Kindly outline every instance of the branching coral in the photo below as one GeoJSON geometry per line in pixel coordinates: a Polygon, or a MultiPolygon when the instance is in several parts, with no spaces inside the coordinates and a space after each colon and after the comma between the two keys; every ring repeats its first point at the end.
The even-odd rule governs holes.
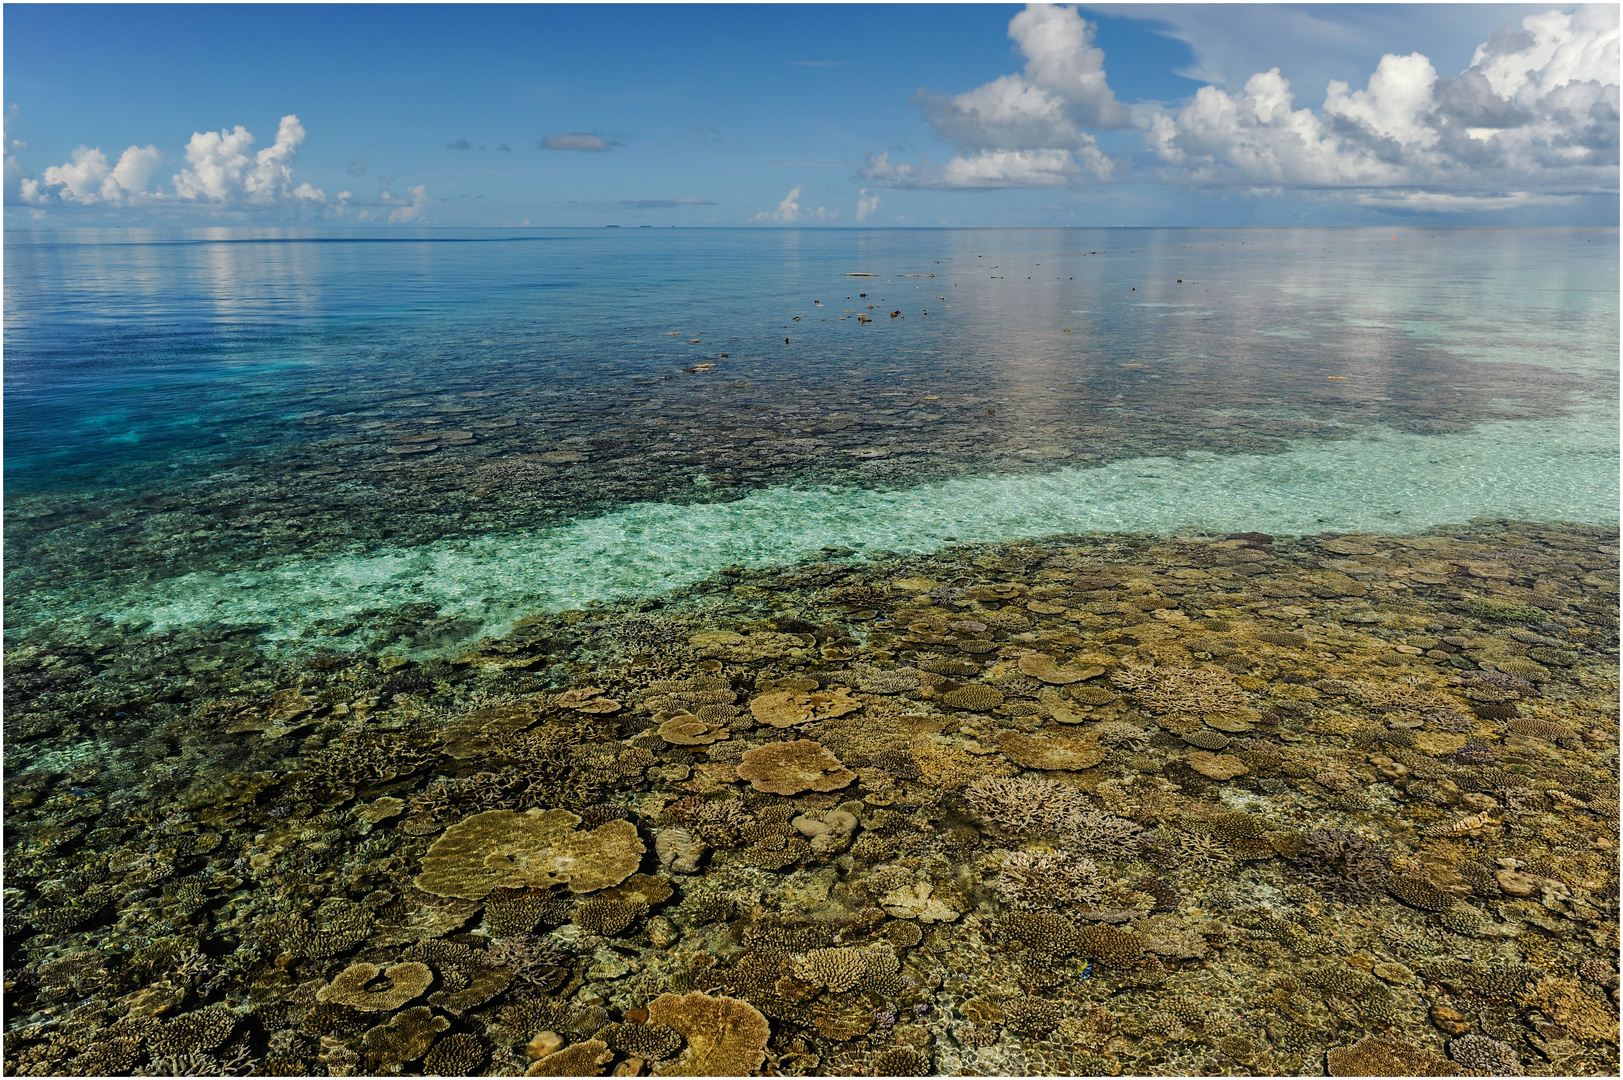
{"type": "Polygon", "coordinates": [[[1059,910],[1094,904],[1100,898],[1102,885],[1098,868],[1092,860],[1063,852],[1017,851],[1006,856],[1002,862],[997,889],[1003,903],[1017,910],[1059,910]]]}
{"type": "Polygon", "coordinates": [[[914,1047],[903,1046],[889,1049],[876,1054],[873,1060],[873,1076],[931,1076],[929,1056],[914,1047]]]}
{"type": "Polygon", "coordinates": [[[980,712],[988,712],[1005,702],[1005,695],[992,687],[976,683],[950,690],[941,695],[940,702],[950,708],[980,712]]]}
{"type": "Polygon", "coordinates": [[[791,969],[795,976],[813,985],[826,987],[831,991],[838,993],[853,988],[867,971],[862,951],[851,948],[822,948],[798,955],[791,962],[791,969]]]}
{"type": "Polygon", "coordinates": [[[609,898],[599,898],[576,903],[571,920],[585,933],[603,936],[617,936],[648,912],[648,905],[641,900],[631,901],[609,898]]]}
{"type": "Polygon", "coordinates": [[[1021,945],[1036,953],[1051,956],[1065,955],[1080,948],[1081,940],[1077,925],[1068,917],[1050,912],[1016,912],[1002,917],[997,926],[998,936],[1006,942],[1021,945]]]}
{"type": "Polygon", "coordinates": [[[1115,685],[1134,694],[1142,706],[1158,713],[1196,719],[1211,714],[1231,713],[1244,708],[1246,703],[1244,694],[1231,673],[1217,667],[1183,668],[1155,668],[1127,664],[1114,672],[1110,678],[1115,685]]]}
{"type": "Polygon", "coordinates": [[[455,1033],[437,1041],[423,1059],[424,1075],[455,1077],[476,1075],[490,1057],[483,1044],[478,1037],[468,1033],[455,1033]]]}
{"type": "Polygon", "coordinates": [[[1393,1039],[1370,1035],[1354,1044],[1330,1049],[1325,1056],[1330,1076],[1457,1076],[1460,1070],[1451,1062],[1430,1051],[1393,1039]]]}
{"type": "Polygon", "coordinates": [[[627,1024],[609,1025],[595,1033],[593,1037],[603,1040],[614,1050],[648,1060],[660,1061],[671,1057],[680,1051],[683,1045],[683,1038],[672,1028],[663,1024],[627,1024]]]}
{"type": "Polygon", "coordinates": [[[549,939],[525,934],[520,934],[495,942],[488,951],[490,962],[509,968],[515,978],[544,992],[554,989],[566,978],[574,957],[549,939]]]}
{"type": "Polygon", "coordinates": [[[1591,1041],[1603,1041],[1616,1046],[1619,1042],[1619,1017],[1616,1007],[1610,1002],[1586,991],[1576,979],[1546,974],[1518,997],[1521,1002],[1539,1009],[1565,1028],[1573,1038],[1591,1041]]]}
{"type": "Polygon", "coordinates": [[[1027,777],[986,777],[974,781],[965,788],[965,798],[975,816],[985,823],[1013,833],[1052,832],[1065,827],[1089,809],[1087,797],[1074,788],[1046,779],[1027,777]]]}
{"type": "Polygon", "coordinates": [[[1410,874],[1394,874],[1387,880],[1387,893],[1406,904],[1427,911],[1441,912],[1453,907],[1459,898],[1426,878],[1410,874]]]}
{"type": "Polygon", "coordinates": [[[1059,1007],[1053,1002],[1043,998],[1025,996],[1003,1004],[1004,1021],[1008,1027],[1022,1034],[1038,1037],[1046,1036],[1058,1025],[1062,1015],[1059,1007]]]}
{"type": "Polygon", "coordinates": [[[1478,1075],[1497,1076],[1523,1076],[1524,1072],[1513,1048],[1508,1044],[1480,1034],[1469,1034],[1450,1040],[1448,1051],[1453,1060],[1478,1075]]]}

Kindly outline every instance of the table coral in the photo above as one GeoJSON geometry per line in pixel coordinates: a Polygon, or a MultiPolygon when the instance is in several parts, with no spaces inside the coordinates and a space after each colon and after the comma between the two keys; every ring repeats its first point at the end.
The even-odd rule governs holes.
{"type": "Polygon", "coordinates": [[[770,1028],[767,1019],[747,1002],[726,996],[714,997],[700,992],[683,995],[663,994],[648,1004],[648,1023],[665,1025],[675,1030],[687,1043],[679,1058],[658,1067],[656,1076],[749,1076],[765,1061],[770,1028]]]}
{"type": "Polygon", "coordinates": [[[808,791],[831,791],[846,787],[856,778],[856,773],[844,767],[836,757],[819,743],[807,739],[798,741],[769,743],[746,752],[737,768],[739,778],[749,782],[755,790],[783,795],[793,795],[808,791]]]}
{"type": "Polygon", "coordinates": [[[781,691],[760,696],[750,702],[750,711],[758,722],[777,728],[785,728],[818,720],[843,716],[861,709],[863,705],[862,701],[852,697],[848,689],[840,687],[828,692],[781,691]]]}
{"type": "Polygon", "coordinates": [[[1393,1039],[1369,1036],[1351,1045],[1331,1049],[1324,1055],[1330,1076],[1449,1076],[1459,1075],[1459,1067],[1431,1051],[1393,1039]]]}
{"type": "Polygon", "coordinates": [[[397,1013],[384,1024],[368,1030],[363,1037],[363,1043],[370,1057],[387,1066],[395,1066],[421,1058],[426,1054],[439,1034],[449,1028],[450,1022],[443,1017],[435,1016],[428,1007],[418,1006],[397,1013]]]}
{"type": "Polygon", "coordinates": [[[362,962],[349,965],[316,994],[316,1001],[346,1006],[366,1012],[393,1011],[421,995],[433,981],[433,975],[427,964],[413,961],[381,968],[374,964],[362,962]],[[381,977],[388,985],[372,989],[367,988],[381,977]]]}
{"type": "Polygon", "coordinates": [[[1000,731],[993,737],[998,749],[1011,760],[1029,769],[1078,771],[1092,768],[1104,760],[1106,753],[1099,745],[1096,737],[1073,738],[1027,735],[1011,731],[1000,731]]]}
{"type": "Polygon", "coordinates": [[[619,883],[636,870],[646,849],[631,821],[613,820],[591,831],[574,831],[581,818],[565,809],[523,812],[496,810],[472,816],[446,830],[423,858],[423,868],[416,880],[417,887],[432,894],[478,900],[499,887],[533,887],[567,883],[572,892],[589,892],[619,883]]]}

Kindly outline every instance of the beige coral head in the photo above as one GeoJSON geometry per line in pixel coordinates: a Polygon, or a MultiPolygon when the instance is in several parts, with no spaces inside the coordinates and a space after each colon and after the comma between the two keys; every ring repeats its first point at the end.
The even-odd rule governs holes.
{"type": "Polygon", "coordinates": [[[855,772],[845,768],[839,760],[819,743],[809,740],[770,743],[746,752],[736,770],[740,779],[750,782],[755,790],[784,795],[793,795],[808,791],[831,791],[846,787],[856,778],[855,772]]]}
{"type": "Polygon", "coordinates": [[[1004,703],[1005,696],[1002,692],[984,684],[972,683],[947,692],[941,695],[940,702],[951,708],[971,711],[988,712],[1004,703]]]}
{"type": "Polygon", "coordinates": [[[631,821],[612,820],[591,831],[576,831],[581,818],[565,809],[522,811],[497,810],[474,815],[448,828],[423,857],[423,869],[415,881],[418,888],[436,895],[481,900],[497,887],[540,888],[566,883],[572,892],[591,892],[622,882],[637,870],[646,848],[631,821]]]}
{"type": "Polygon", "coordinates": [[[730,733],[727,727],[704,720],[690,713],[683,712],[668,716],[662,714],[654,718],[661,721],[658,731],[659,735],[668,745],[706,745],[729,738],[730,733]]]}
{"type": "Polygon", "coordinates": [[[655,1074],[662,1076],[749,1076],[759,1069],[765,1059],[770,1027],[766,1017],[747,1002],[726,996],[712,996],[697,992],[684,995],[663,994],[648,1005],[647,1025],[664,1024],[676,1030],[686,1040],[687,1046],[678,1058],[661,1066],[655,1074]]]}
{"type": "Polygon", "coordinates": [[[1061,667],[1053,656],[1035,652],[1022,655],[1018,661],[1019,670],[1029,676],[1051,685],[1065,685],[1091,678],[1104,673],[1106,669],[1097,666],[1084,668],[1061,667]]]}
{"type": "Polygon", "coordinates": [[[1081,771],[1097,765],[1105,758],[1105,751],[1099,747],[1097,737],[1079,738],[1026,735],[1012,731],[999,731],[995,737],[996,745],[1008,758],[1025,767],[1030,769],[1081,771]]]}
{"type": "Polygon", "coordinates": [[[751,713],[758,722],[778,728],[785,728],[799,724],[846,715],[863,707],[862,701],[851,696],[849,689],[840,687],[830,691],[814,691],[782,690],[757,697],[750,704],[751,713]]]}
{"type": "Polygon", "coordinates": [[[550,1076],[573,1077],[602,1075],[603,1067],[612,1061],[613,1053],[604,1041],[593,1039],[577,1043],[547,1055],[531,1064],[524,1075],[529,1076],[550,1076]]]}
{"type": "Polygon", "coordinates": [[[1203,775],[1216,780],[1227,780],[1246,773],[1248,769],[1241,759],[1232,755],[1216,754],[1206,751],[1196,751],[1188,756],[1187,761],[1190,767],[1203,775]]]}

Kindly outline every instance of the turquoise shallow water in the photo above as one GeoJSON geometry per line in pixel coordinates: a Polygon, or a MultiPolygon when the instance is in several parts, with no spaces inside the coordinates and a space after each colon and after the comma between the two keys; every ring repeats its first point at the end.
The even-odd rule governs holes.
{"type": "Polygon", "coordinates": [[[528,606],[555,607],[679,586],[730,563],[769,564],[834,546],[916,552],[950,542],[1100,530],[1404,531],[1486,515],[1615,523],[1617,504],[1618,255],[1616,230],[1065,230],[862,232],[478,232],[121,231],[8,235],[6,323],[7,629],[17,635],[78,615],[157,629],[214,622],[254,624],[279,641],[354,633],[356,613],[425,603],[487,631],[528,606]]]}
{"type": "Polygon", "coordinates": [[[1619,499],[1617,415],[1602,412],[1578,420],[1488,425],[1467,434],[1424,437],[1380,430],[1343,443],[1294,445],[1283,454],[1131,459],[1089,469],[1067,468],[1035,476],[982,476],[883,492],[846,488],[768,488],[732,502],[691,506],[647,502],[538,533],[449,541],[330,558],[291,560],[266,571],[187,575],[126,599],[126,618],[162,630],[213,620],[266,624],[272,637],[318,637],[332,618],[405,603],[426,603],[495,634],[515,614],[534,609],[557,610],[690,584],[730,565],[764,567],[814,556],[829,546],[918,554],[954,541],[981,543],[1060,533],[1246,531],[1299,535],[1330,531],[1409,532],[1479,516],[1605,523],[1614,518],[1619,499]]]}

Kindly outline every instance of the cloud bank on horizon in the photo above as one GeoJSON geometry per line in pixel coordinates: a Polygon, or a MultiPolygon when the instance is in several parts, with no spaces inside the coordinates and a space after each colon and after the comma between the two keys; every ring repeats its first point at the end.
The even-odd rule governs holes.
{"type": "Polygon", "coordinates": [[[1237,94],[1206,84],[1180,109],[1152,103],[1123,107],[1108,85],[1104,52],[1094,44],[1095,27],[1074,8],[1032,4],[1011,20],[1008,33],[1026,60],[1024,69],[949,98],[920,90],[914,99],[936,136],[960,151],[944,163],[894,161],[890,151],[870,155],[857,178],[876,187],[956,189],[1075,186],[1123,178],[1132,163],[1104,155],[1094,132],[1119,128],[1138,128],[1147,171],[1158,182],[1212,187],[1344,190],[1366,205],[1434,210],[1495,208],[1617,189],[1619,144],[1619,8],[1598,4],[1530,16],[1478,46],[1467,70],[1443,77],[1422,53],[1384,55],[1362,90],[1331,79],[1321,108],[1297,107],[1294,92],[1277,67],[1252,75],[1237,94]]]}
{"type": "Polygon", "coordinates": [[[103,150],[80,145],[62,165],[46,167],[41,178],[27,176],[16,155],[24,145],[7,135],[5,154],[6,202],[41,208],[52,204],[86,206],[138,206],[144,208],[203,208],[252,212],[293,208],[321,211],[326,217],[405,223],[421,220],[429,205],[426,185],[416,185],[404,196],[391,191],[391,178],[382,178],[377,196],[358,200],[351,191],[341,191],[332,199],[309,182],[294,183],[292,163],[307,133],[295,114],[281,117],[272,145],[249,154],[256,137],[241,125],[219,131],[194,132],[184,150],[185,166],[170,178],[171,190],[149,186],[165,155],[156,145],[127,147],[112,166],[103,150]]]}

